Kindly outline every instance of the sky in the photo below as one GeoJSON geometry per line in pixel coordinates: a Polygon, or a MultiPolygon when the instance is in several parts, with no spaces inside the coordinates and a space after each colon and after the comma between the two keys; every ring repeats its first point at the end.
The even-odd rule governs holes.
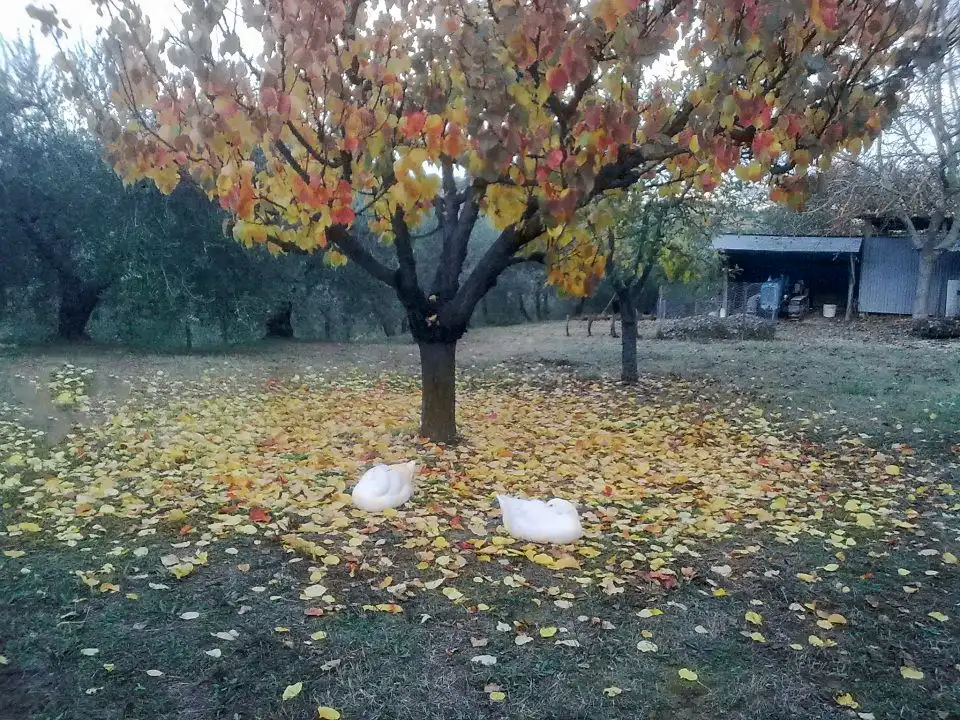
{"type": "MultiPolygon", "coordinates": [[[[32,32],[37,41],[38,49],[42,55],[51,56],[56,52],[52,42],[40,35],[38,23],[28,16],[26,10],[27,6],[32,4],[39,7],[48,8],[52,5],[56,8],[60,17],[66,19],[73,27],[69,35],[69,42],[74,42],[82,37],[87,40],[94,40],[96,27],[104,22],[97,15],[93,5],[89,0],[2,0],[3,11],[3,20],[0,26],[0,37],[6,40],[14,40],[19,32],[25,38],[32,32]]],[[[144,0],[141,4],[157,28],[167,24],[178,15],[177,8],[180,4],[175,0],[144,0]]]]}

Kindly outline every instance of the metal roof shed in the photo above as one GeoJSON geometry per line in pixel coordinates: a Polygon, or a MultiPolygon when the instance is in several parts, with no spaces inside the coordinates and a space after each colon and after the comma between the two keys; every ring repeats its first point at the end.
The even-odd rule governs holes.
{"type": "Polygon", "coordinates": [[[712,242],[715,249],[726,256],[728,268],[736,268],[738,279],[748,282],[762,282],[770,277],[788,276],[793,279],[803,279],[810,289],[811,299],[815,303],[845,305],[851,314],[857,277],[857,262],[863,241],[861,237],[837,236],[795,236],[736,234],[724,234],[715,237],[712,242]]]}

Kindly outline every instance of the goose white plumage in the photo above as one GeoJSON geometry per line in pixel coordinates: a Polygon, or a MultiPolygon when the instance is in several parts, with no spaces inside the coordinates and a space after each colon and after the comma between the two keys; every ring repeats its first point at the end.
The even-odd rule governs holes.
{"type": "Polygon", "coordinates": [[[566,500],[555,498],[545,502],[541,500],[519,498],[503,495],[496,495],[503,514],[503,524],[508,533],[516,539],[542,543],[567,544],[574,542],[582,536],[583,532],[576,506],[566,500]]]}
{"type": "Polygon", "coordinates": [[[390,465],[379,464],[366,471],[354,487],[352,493],[353,504],[360,509],[370,512],[381,512],[386,509],[399,507],[409,500],[414,491],[413,480],[417,467],[415,460],[406,463],[390,465]]]}

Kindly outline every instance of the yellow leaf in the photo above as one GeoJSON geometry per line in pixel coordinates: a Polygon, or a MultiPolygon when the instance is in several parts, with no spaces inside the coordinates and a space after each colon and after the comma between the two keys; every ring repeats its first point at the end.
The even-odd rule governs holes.
{"type": "Polygon", "coordinates": [[[442,590],[442,594],[452,601],[456,602],[464,597],[463,593],[455,588],[447,586],[442,590]]]}
{"type": "Polygon", "coordinates": [[[341,717],[341,713],[333,708],[326,706],[321,706],[317,708],[317,717],[321,720],[339,720],[341,717]]]}
{"type": "Polygon", "coordinates": [[[18,558],[23,556],[27,553],[22,550],[5,550],[3,553],[5,557],[12,558],[18,558]]]}
{"type": "Polygon", "coordinates": [[[755,642],[762,643],[766,643],[766,639],[761,633],[757,632],[749,633],[749,638],[755,642]]]}
{"type": "Polygon", "coordinates": [[[282,700],[284,701],[292,699],[298,696],[301,692],[303,688],[303,682],[298,682],[287,686],[282,694],[282,700]]]}
{"type": "Polygon", "coordinates": [[[792,643],[788,646],[792,649],[796,651],[801,651],[805,648],[802,644],[796,643],[792,643]]]}
{"type": "Polygon", "coordinates": [[[850,693],[844,693],[835,697],[835,701],[838,705],[855,709],[859,708],[860,704],[856,701],[850,693]]]}
{"type": "Polygon", "coordinates": [[[614,697],[622,693],[622,688],[615,686],[611,686],[603,689],[603,694],[608,697],[614,697]]]}
{"type": "Polygon", "coordinates": [[[928,612],[928,616],[940,622],[947,622],[950,617],[938,611],[934,611],[929,613],[928,612]]]}
{"type": "Polygon", "coordinates": [[[645,608],[640,611],[636,614],[641,618],[650,618],[656,616],[662,615],[663,611],[657,608],[645,608]]]}
{"type": "Polygon", "coordinates": [[[96,655],[100,652],[98,648],[85,648],[80,650],[80,653],[85,656],[91,657],[96,655]]]}
{"type": "Polygon", "coordinates": [[[901,474],[901,468],[896,465],[887,465],[885,469],[886,473],[891,476],[897,476],[901,474]]]}
{"type": "Polygon", "coordinates": [[[944,552],[942,556],[942,562],[945,564],[958,564],[958,559],[956,555],[950,552],[944,552]]]}
{"type": "Polygon", "coordinates": [[[835,625],[843,625],[847,624],[847,619],[843,615],[836,613],[832,613],[825,619],[829,622],[835,625]]]}
{"type": "Polygon", "coordinates": [[[831,563],[822,567],[823,570],[829,572],[835,572],[839,569],[839,565],[835,563],[831,563]]]}
{"type": "Polygon", "coordinates": [[[558,628],[554,626],[549,626],[540,628],[539,632],[540,636],[544,638],[548,638],[552,637],[557,634],[558,628]]]}
{"type": "Polygon", "coordinates": [[[506,694],[501,691],[494,691],[489,693],[489,697],[491,701],[498,702],[503,702],[506,698],[506,694]]]}
{"type": "Polygon", "coordinates": [[[651,652],[655,652],[658,650],[658,646],[654,643],[648,640],[641,640],[636,646],[639,651],[646,653],[651,652]]]}
{"type": "Polygon", "coordinates": [[[715,588],[712,593],[714,597],[723,597],[727,595],[726,589],[722,588],[715,588]]]}
{"type": "Polygon", "coordinates": [[[693,671],[686,668],[681,668],[678,672],[679,678],[692,682],[698,681],[699,677],[697,673],[693,671]]]}
{"type": "Polygon", "coordinates": [[[327,588],[324,586],[319,584],[316,584],[305,587],[301,595],[301,599],[311,599],[321,597],[327,593],[327,588]]]}
{"type": "Polygon", "coordinates": [[[315,632],[310,635],[311,639],[317,641],[325,639],[327,636],[326,632],[321,630],[315,632]]]}
{"type": "Polygon", "coordinates": [[[171,567],[170,571],[177,580],[181,580],[191,573],[193,572],[193,563],[178,563],[171,567]]]}
{"type": "Polygon", "coordinates": [[[824,641],[820,637],[813,635],[809,635],[808,640],[809,644],[815,647],[824,647],[824,641]]]}
{"type": "Polygon", "coordinates": [[[875,523],[873,518],[870,514],[861,512],[856,514],[856,524],[861,527],[867,528],[871,528],[875,527],[875,523]]]}
{"type": "Polygon", "coordinates": [[[745,619],[749,622],[753,624],[758,626],[762,625],[762,618],[760,614],[754,611],[750,611],[745,614],[745,619]]]}
{"type": "Polygon", "coordinates": [[[915,680],[922,680],[924,677],[924,673],[918,669],[907,666],[900,666],[900,672],[903,678],[915,680]]]}

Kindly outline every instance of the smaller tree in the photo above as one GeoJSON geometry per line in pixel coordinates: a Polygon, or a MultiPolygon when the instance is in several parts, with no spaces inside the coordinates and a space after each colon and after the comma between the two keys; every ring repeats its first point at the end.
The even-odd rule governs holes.
{"type": "Polygon", "coordinates": [[[658,273],[668,280],[680,279],[689,281],[705,273],[716,260],[715,254],[709,251],[709,239],[716,220],[716,206],[701,193],[695,193],[690,185],[676,196],[664,196],[655,188],[636,188],[611,202],[610,212],[594,213],[588,224],[606,253],[605,274],[616,295],[620,310],[622,325],[621,380],[630,383],[636,382],[639,376],[637,358],[637,301],[650,278],[658,273]]]}

